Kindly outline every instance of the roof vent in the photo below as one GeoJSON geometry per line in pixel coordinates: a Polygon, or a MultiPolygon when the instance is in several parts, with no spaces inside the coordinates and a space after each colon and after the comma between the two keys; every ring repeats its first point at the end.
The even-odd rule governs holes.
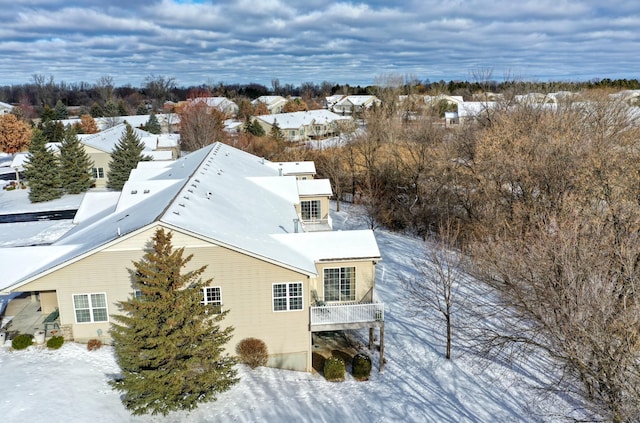
{"type": "Polygon", "coordinates": [[[148,189],[146,189],[142,192],[145,194],[151,193],[150,192],[150,190],[148,189]]]}
{"type": "Polygon", "coordinates": [[[211,193],[210,191],[206,193],[208,194],[206,195],[207,199],[210,199],[212,195],[212,191],[211,193]]]}
{"type": "Polygon", "coordinates": [[[131,190],[131,194],[137,194],[137,190],[131,190]]]}
{"type": "Polygon", "coordinates": [[[178,215],[180,215],[179,211],[173,211],[173,214],[178,215]]]}

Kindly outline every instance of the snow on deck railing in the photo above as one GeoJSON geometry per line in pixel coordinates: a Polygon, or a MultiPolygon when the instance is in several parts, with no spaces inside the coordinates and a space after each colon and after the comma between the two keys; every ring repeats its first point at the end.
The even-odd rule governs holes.
{"type": "Polygon", "coordinates": [[[355,323],[379,321],[384,321],[384,304],[379,302],[374,303],[347,303],[331,304],[311,307],[311,325],[334,324],[355,323]]]}

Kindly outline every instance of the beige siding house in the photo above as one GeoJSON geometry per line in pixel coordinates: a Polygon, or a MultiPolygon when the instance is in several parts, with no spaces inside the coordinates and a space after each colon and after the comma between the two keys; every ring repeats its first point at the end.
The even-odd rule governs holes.
{"type": "MultiPolygon", "coordinates": [[[[107,179],[107,173],[109,169],[109,163],[111,159],[111,153],[120,140],[125,131],[126,126],[124,122],[112,127],[93,134],[79,134],[78,136],[88,155],[93,162],[91,172],[95,182],[95,187],[101,188],[106,187],[107,179]]],[[[177,158],[179,151],[179,137],[174,134],[165,134],[155,135],[141,129],[133,127],[133,131],[141,140],[145,147],[142,154],[152,157],[153,160],[171,160],[177,158]]]]}
{"type": "Polygon", "coordinates": [[[268,135],[276,124],[280,129],[285,140],[293,142],[302,141],[324,139],[334,136],[338,133],[337,125],[339,121],[351,120],[350,116],[341,116],[327,110],[322,109],[297,112],[264,115],[253,117],[257,121],[268,135]]]}
{"type": "Polygon", "coordinates": [[[287,99],[281,96],[261,96],[256,99],[252,100],[251,103],[254,107],[261,103],[265,104],[267,109],[270,114],[275,114],[282,113],[285,105],[288,101],[287,99]]]}
{"type": "Polygon", "coordinates": [[[207,266],[203,278],[213,280],[203,293],[203,301],[217,309],[230,310],[223,324],[235,327],[234,335],[228,347],[230,354],[242,338],[255,337],[265,341],[270,352],[269,366],[311,372],[312,358],[312,333],[318,331],[369,328],[371,337],[376,327],[383,338],[384,306],[375,298],[375,265],[381,258],[372,230],[331,231],[330,226],[316,227],[313,218],[328,219],[328,199],[331,193],[328,181],[298,178],[280,171],[278,165],[217,142],[172,162],[141,162],[118,196],[103,192],[87,193],[76,219],[76,226],[49,246],[0,249],[0,265],[11,270],[5,274],[0,286],[2,292],[31,292],[39,300],[43,315],[59,309],[60,329],[67,338],[82,342],[95,338],[108,342],[112,315],[120,312],[117,303],[137,295],[131,269],[150,247],[153,235],[159,227],[171,232],[174,247],[185,247],[185,254],[194,254],[189,268],[207,266]],[[20,269],[10,265],[25,254],[35,259],[20,269]],[[319,211],[314,215],[303,203],[318,200],[319,211]]]}

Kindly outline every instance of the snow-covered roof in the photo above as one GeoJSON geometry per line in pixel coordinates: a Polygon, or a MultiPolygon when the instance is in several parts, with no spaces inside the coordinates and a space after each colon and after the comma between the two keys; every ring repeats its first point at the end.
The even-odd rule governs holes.
{"type": "MultiPolygon", "coordinates": [[[[82,144],[90,146],[104,152],[111,153],[125,132],[126,130],[126,126],[123,122],[117,125],[94,134],[79,134],[78,136],[82,144]]],[[[135,127],[133,127],[133,131],[140,139],[155,140],[152,134],[135,127]]],[[[145,151],[152,151],[156,144],[149,146],[143,142],[145,151]]]]}
{"type": "Polygon", "coordinates": [[[332,191],[330,181],[327,179],[309,179],[305,180],[297,180],[298,192],[301,197],[306,196],[332,196],[332,191]]]}
{"type": "Polygon", "coordinates": [[[196,103],[201,102],[205,103],[209,107],[216,108],[222,111],[228,108],[238,109],[237,104],[230,100],[225,97],[197,97],[189,100],[192,103],[196,103]]]}
{"type": "Polygon", "coordinates": [[[277,170],[279,173],[282,168],[282,174],[286,176],[287,175],[316,174],[315,162],[311,161],[285,162],[272,162],[266,161],[265,163],[269,166],[277,170]]]}
{"type": "Polygon", "coordinates": [[[255,105],[259,102],[265,103],[268,107],[274,104],[287,101],[284,97],[280,96],[261,96],[251,101],[251,104],[255,105]]]}
{"type": "Polygon", "coordinates": [[[295,250],[302,251],[307,255],[309,259],[317,262],[335,260],[350,260],[370,259],[379,260],[381,256],[372,230],[354,230],[352,231],[334,231],[279,234],[273,234],[273,238],[295,250]]]}
{"type": "Polygon", "coordinates": [[[464,102],[458,104],[458,114],[460,118],[471,117],[475,117],[488,110],[490,110],[496,107],[496,103],[491,101],[480,101],[476,102],[464,102]]]}
{"type": "Polygon", "coordinates": [[[344,103],[348,102],[356,106],[361,106],[368,103],[372,102],[379,101],[376,96],[370,95],[348,95],[336,102],[335,105],[338,106],[344,103]]]}
{"type": "Polygon", "coordinates": [[[282,113],[258,116],[255,118],[261,120],[273,126],[277,121],[278,126],[283,130],[292,129],[297,129],[306,126],[316,124],[328,124],[340,120],[348,120],[352,118],[339,115],[325,109],[321,109],[317,110],[313,110],[287,113],[282,113]]]}
{"type": "Polygon", "coordinates": [[[179,134],[166,134],[152,134],[142,137],[141,136],[141,141],[147,146],[153,149],[168,148],[176,148],[179,146],[180,136],[179,134]]]}
{"type": "MultiPolygon", "coordinates": [[[[307,236],[303,233],[295,233],[298,216],[295,207],[299,200],[299,184],[293,176],[280,176],[276,166],[263,159],[221,143],[216,143],[163,165],[152,162],[140,162],[121,192],[114,210],[113,198],[102,199],[99,211],[92,213],[82,211],[77,225],[53,244],[55,254],[38,256],[42,258],[37,266],[28,268],[14,278],[3,278],[0,287],[14,289],[32,277],[74,258],[87,254],[121,237],[143,229],[157,221],[256,257],[311,275],[316,275],[315,258],[327,259],[330,251],[333,256],[344,254],[343,259],[380,256],[372,234],[367,235],[356,232],[330,232],[314,237],[313,254],[303,251],[310,248],[308,241],[301,242],[300,249],[290,237],[280,238],[276,235],[307,236]],[[340,249],[335,249],[338,244],[343,245],[340,249]]],[[[10,265],[0,253],[0,269],[10,265]]],[[[90,194],[84,201],[91,201],[96,198],[90,194]]],[[[82,204],[80,209],[84,210],[92,204],[82,204]]],[[[315,187],[313,182],[302,187],[315,187]]],[[[317,188],[325,182],[317,182],[317,188]]]]}

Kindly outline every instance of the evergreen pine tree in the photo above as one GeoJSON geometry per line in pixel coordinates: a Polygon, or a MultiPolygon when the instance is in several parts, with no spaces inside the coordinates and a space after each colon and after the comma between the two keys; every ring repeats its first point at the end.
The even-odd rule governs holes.
{"type": "Polygon", "coordinates": [[[91,107],[90,112],[91,117],[95,118],[104,116],[104,112],[102,108],[98,103],[94,102],[91,107]]]}
{"type": "Polygon", "coordinates": [[[103,113],[105,117],[114,117],[119,115],[118,112],[118,107],[113,101],[109,100],[105,103],[103,110],[103,113]]]}
{"type": "Polygon", "coordinates": [[[207,266],[184,273],[180,273],[193,256],[183,257],[184,248],[174,250],[171,241],[172,235],[159,228],[153,237],[153,250],[146,253],[140,261],[134,263],[135,286],[141,291],[141,295],[119,303],[119,307],[123,314],[113,316],[114,320],[111,331],[116,359],[122,371],[121,377],[109,383],[113,388],[124,393],[122,400],[125,407],[135,415],[150,414],[167,414],[172,411],[194,409],[199,403],[214,400],[218,394],[226,391],[238,381],[234,367],[236,360],[224,352],[224,347],[230,340],[233,328],[220,329],[220,323],[229,311],[218,314],[212,313],[210,307],[202,303],[203,289],[211,280],[203,282],[201,276],[207,266]]]}
{"type": "Polygon", "coordinates": [[[118,115],[121,116],[127,116],[128,114],[126,107],[126,106],[123,100],[121,100],[118,102],[117,111],[118,115]]]}
{"type": "Polygon", "coordinates": [[[56,103],[55,108],[54,106],[55,119],[60,120],[66,119],[69,117],[69,113],[67,108],[61,100],[58,100],[56,103]]]}
{"type": "Polygon", "coordinates": [[[35,129],[33,135],[24,168],[25,168],[24,175],[28,182],[30,189],[29,196],[30,202],[40,202],[53,200],[61,197],[63,192],[61,186],[60,170],[59,161],[54,152],[47,147],[47,140],[39,129],[35,129]]]}
{"type": "Polygon", "coordinates": [[[41,122],[46,122],[51,120],[55,120],[55,112],[49,105],[45,105],[42,111],[41,116],[41,122]]]}
{"type": "Polygon", "coordinates": [[[261,137],[265,135],[265,132],[263,128],[256,120],[251,120],[249,117],[245,122],[244,128],[245,132],[249,133],[255,136],[261,137]]]}
{"type": "Polygon", "coordinates": [[[149,117],[149,118],[145,125],[145,130],[153,134],[160,134],[161,132],[161,126],[154,112],[149,117]]]}
{"type": "Polygon", "coordinates": [[[93,185],[94,181],[90,174],[93,163],[81,144],[79,139],[73,129],[69,128],[66,132],[65,137],[60,148],[60,170],[63,189],[70,194],[78,194],[86,191],[93,185]]]}
{"type": "Polygon", "coordinates": [[[144,145],[134,131],[130,124],[126,123],[126,129],[111,153],[111,160],[109,164],[107,187],[114,190],[121,190],[125,183],[128,180],[131,170],[135,169],[139,161],[149,160],[147,157],[142,155],[144,145]]]}
{"type": "Polygon", "coordinates": [[[47,142],[52,143],[58,143],[63,141],[65,132],[64,127],[61,121],[50,120],[39,123],[39,129],[41,129],[44,136],[47,142]]]}
{"type": "Polygon", "coordinates": [[[139,115],[144,115],[148,114],[148,111],[146,106],[144,103],[140,103],[137,108],[136,110],[136,114],[139,115]]]}
{"type": "Polygon", "coordinates": [[[274,124],[272,126],[270,130],[270,136],[272,139],[278,143],[280,143],[284,142],[284,135],[278,124],[277,120],[274,120],[274,124]]]}

